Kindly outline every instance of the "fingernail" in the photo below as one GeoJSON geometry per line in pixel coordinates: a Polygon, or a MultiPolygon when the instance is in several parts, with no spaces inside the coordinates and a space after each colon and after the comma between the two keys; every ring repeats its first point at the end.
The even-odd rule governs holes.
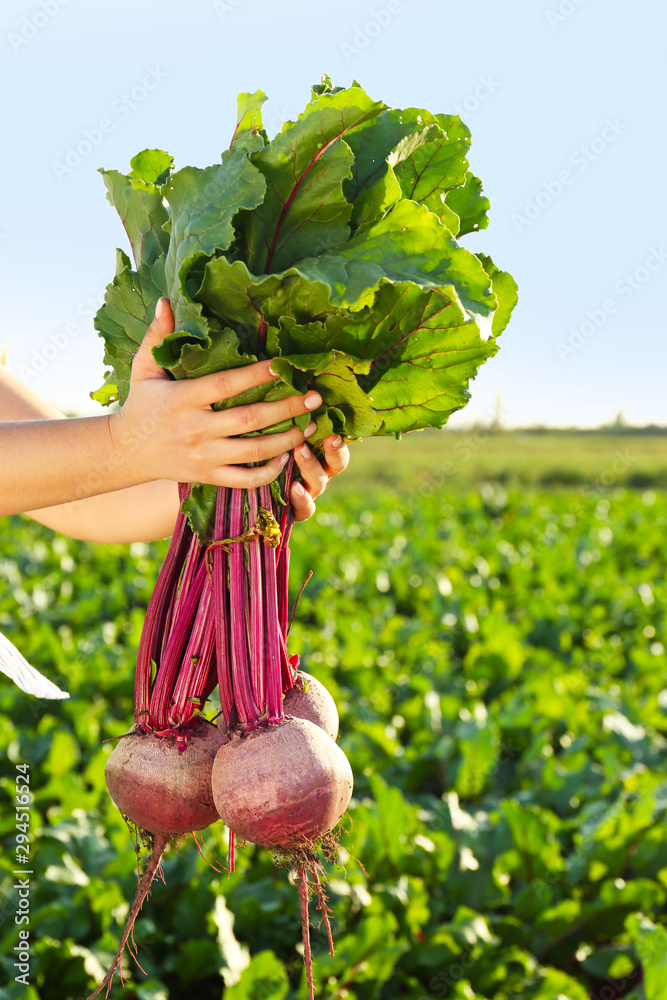
{"type": "Polygon", "coordinates": [[[337,436],[331,440],[331,446],[334,448],[339,448],[342,446],[343,442],[341,436],[337,436]]]}
{"type": "Polygon", "coordinates": [[[315,392],[311,392],[306,395],[304,401],[305,405],[307,409],[311,410],[315,408],[321,404],[322,399],[319,393],[315,392]]]}
{"type": "Polygon", "coordinates": [[[162,319],[165,311],[165,303],[164,298],[161,297],[158,301],[156,306],[155,313],[155,319],[159,321],[162,319]]]}
{"type": "Polygon", "coordinates": [[[304,436],[307,438],[311,436],[315,431],[317,429],[317,425],[315,421],[310,421],[306,427],[304,431],[304,436]]]}
{"type": "Polygon", "coordinates": [[[275,377],[277,377],[278,373],[273,369],[272,365],[269,365],[269,374],[270,374],[275,377]]]}
{"type": "Polygon", "coordinates": [[[312,456],[312,452],[306,444],[303,444],[300,449],[300,453],[303,458],[306,459],[310,458],[312,456]]]}
{"type": "Polygon", "coordinates": [[[285,465],[289,459],[289,453],[283,453],[285,454],[281,455],[279,460],[281,468],[285,466],[285,465]]]}
{"type": "Polygon", "coordinates": [[[298,482],[294,484],[293,489],[294,493],[298,496],[305,496],[305,488],[298,482]]]}

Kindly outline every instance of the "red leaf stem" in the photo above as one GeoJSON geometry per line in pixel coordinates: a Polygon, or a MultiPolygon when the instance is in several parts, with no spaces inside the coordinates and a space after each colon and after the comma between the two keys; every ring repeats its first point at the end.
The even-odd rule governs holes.
{"type": "MultiPolygon", "coordinates": [[[[212,550],[213,567],[212,576],[218,684],[222,713],[229,728],[233,707],[233,695],[230,644],[230,624],[229,595],[227,583],[228,556],[222,546],[214,546],[212,550]]],[[[217,497],[214,534],[214,539],[219,541],[229,536],[228,527],[228,509],[231,491],[224,487],[219,487],[217,497]]]]}
{"type": "MultiPolygon", "coordinates": [[[[229,590],[231,627],[230,644],[234,705],[237,711],[238,721],[242,726],[251,727],[258,722],[261,714],[252,694],[249,672],[249,619],[249,606],[248,583],[245,567],[245,545],[241,543],[231,544],[229,590]]],[[[239,537],[244,531],[243,519],[245,491],[240,489],[232,489],[229,522],[229,537],[239,537]]]]}
{"type": "MultiPolygon", "coordinates": [[[[276,550],[264,539],[261,545],[263,565],[263,598],[264,640],[266,707],[269,721],[277,721],[283,718],[281,663],[279,638],[280,630],[278,610],[278,599],[276,577],[276,550]]],[[[270,485],[264,485],[259,488],[260,502],[265,509],[273,511],[270,485]]]]}
{"type": "MultiPolygon", "coordinates": [[[[253,695],[261,716],[266,712],[265,662],[265,647],[263,605],[262,538],[257,536],[248,543],[250,598],[250,660],[251,680],[253,695]]],[[[248,524],[253,525],[257,522],[259,506],[256,489],[249,489],[247,493],[248,499],[248,524]]]]}

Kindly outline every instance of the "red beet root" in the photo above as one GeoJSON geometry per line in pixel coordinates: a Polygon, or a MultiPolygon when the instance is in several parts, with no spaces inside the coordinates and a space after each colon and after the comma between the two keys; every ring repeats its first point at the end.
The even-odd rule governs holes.
{"type": "Polygon", "coordinates": [[[304,719],[291,718],[280,724],[235,737],[218,751],[213,767],[212,782],[215,805],[223,821],[236,835],[261,846],[288,851],[309,846],[319,840],[337,824],[349,804],[353,787],[352,771],[344,753],[319,727],[304,719]]]}
{"type": "Polygon", "coordinates": [[[211,787],[211,772],[214,759],[224,737],[224,730],[200,718],[191,729],[186,730],[186,748],[180,751],[174,739],[134,730],[120,741],[108,759],[105,772],[108,789],[115,804],[138,828],[155,834],[162,833],[177,835],[205,828],[218,819],[211,787]]]}
{"type": "Polygon", "coordinates": [[[298,671],[298,676],[295,686],[285,693],[283,708],[285,715],[308,720],[323,729],[333,740],[337,739],[339,724],[338,712],[333,698],[324,685],[316,678],[302,671],[298,671]]]}
{"type": "Polygon", "coordinates": [[[136,952],[131,935],[138,914],[159,868],[164,851],[174,836],[203,829],[219,818],[213,799],[211,783],[212,766],[216,753],[225,737],[225,731],[199,717],[192,725],[170,736],[161,736],[135,729],[120,741],[110,756],[106,766],[107,785],[112,798],[122,813],[138,827],[151,852],[141,877],[120,944],[113,962],[102,983],[87,1000],[92,1000],[105,988],[108,996],[117,967],[123,983],[122,954],[128,943],[136,961],[136,952]]]}

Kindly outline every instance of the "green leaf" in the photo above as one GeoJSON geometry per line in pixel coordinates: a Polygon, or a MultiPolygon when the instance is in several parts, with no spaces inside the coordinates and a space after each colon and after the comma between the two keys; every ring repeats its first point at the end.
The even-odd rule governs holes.
{"type": "Polygon", "coordinates": [[[192,484],[189,496],[181,503],[181,510],[187,517],[192,529],[198,537],[201,544],[209,544],[214,538],[214,523],[217,494],[217,487],[209,484],[192,484]]]}
{"type": "Polygon", "coordinates": [[[197,377],[247,365],[257,360],[254,356],[242,355],[240,349],[240,341],[234,330],[222,327],[213,321],[209,324],[207,340],[191,340],[178,334],[168,335],[153,351],[156,362],[173,373],[176,378],[197,377]]]}
{"type": "Polygon", "coordinates": [[[481,181],[469,171],[464,184],[449,191],[445,199],[447,205],[458,217],[460,221],[458,232],[454,234],[460,237],[472,232],[487,228],[489,223],[488,214],[490,207],[490,202],[484,195],[481,181]]]}
{"type": "Polygon", "coordinates": [[[354,202],[352,216],[353,230],[382,218],[400,199],[402,195],[401,186],[391,166],[387,166],[386,171],[368,189],[361,192],[354,202]]]}
{"type": "MultiPolygon", "coordinates": [[[[494,340],[482,340],[476,325],[466,317],[458,302],[440,290],[425,290],[411,283],[382,284],[372,309],[366,317],[348,325],[340,341],[343,348],[359,357],[372,359],[368,377],[359,381],[371,396],[374,410],[383,417],[382,433],[398,435],[406,431],[430,426],[441,427],[453,411],[464,405],[468,397],[467,385],[482,363],[497,352],[494,340]]],[[[328,322],[341,326],[343,321],[337,318],[328,322]]]]}
{"type": "Polygon", "coordinates": [[[130,162],[132,170],[129,176],[133,179],[151,184],[160,185],[166,181],[173,165],[173,157],[164,151],[156,149],[145,149],[133,157],[130,162]]]}
{"type": "Polygon", "coordinates": [[[633,914],[626,919],[626,926],[634,943],[642,967],[644,979],[644,989],[646,1000],[667,1000],[667,931],[664,926],[654,923],[646,917],[640,914],[633,914]]]}
{"type": "MultiPolygon", "coordinates": [[[[128,228],[140,264],[134,272],[123,254],[95,325],[105,340],[105,361],[114,371],[94,396],[105,403],[127,397],[131,362],[161,293],[170,296],[176,327],[153,352],[156,361],[176,378],[196,377],[253,363],[257,358],[274,357],[281,378],[213,403],[217,409],[280,398],[315,387],[323,394],[313,445],[334,431],[352,438],[443,426],[450,414],[468,402],[470,378],[497,349],[496,339],[507,324],[516,299],[516,284],[489,259],[459,246],[453,235],[485,226],[488,205],[477,178],[468,172],[469,131],[459,118],[415,108],[397,110],[372,100],[358,84],[336,88],[325,75],[302,114],[269,142],[262,126],[263,91],[240,93],[235,133],[219,164],[202,169],[188,166],[172,174],[172,158],[160,150],[144,150],[133,159],[130,177],[108,171],[105,179],[128,228]]],[[[210,504],[201,491],[192,494],[189,515],[203,537],[210,529],[210,504]]],[[[265,428],[268,434],[307,422],[304,416],[265,428]]]]}
{"type": "MultiPolygon", "coordinates": [[[[216,313],[246,332],[248,345],[256,340],[260,319],[280,322],[278,337],[268,341],[269,353],[289,356],[290,364],[309,371],[309,378],[316,377],[318,390],[326,386],[328,404],[336,410],[321,410],[320,417],[327,413],[329,426],[355,437],[370,433],[400,434],[408,430],[429,426],[442,426],[452,412],[464,405],[468,397],[466,387],[481,363],[497,351],[494,340],[482,341],[475,324],[466,317],[458,302],[437,290],[425,290],[409,282],[381,285],[373,306],[352,316],[329,314],[324,321],[303,322],[313,312],[324,312],[328,299],[326,285],[306,281],[297,270],[255,281],[241,262],[230,264],[221,258],[210,262],[198,298],[216,313]],[[349,357],[357,383],[321,383],[322,369],[315,375],[311,360],[301,355],[318,355],[321,363],[326,351],[349,357]],[[330,389],[344,389],[351,397],[346,400],[330,389]],[[366,360],[364,369],[356,363],[366,360]],[[351,408],[359,411],[355,419],[351,408]],[[341,425],[340,412],[346,415],[341,425]]],[[[304,392],[308,380],[289,381],[304,392]]],[[[318,424],[317,439],[331,433],[318,424]]],[[[158,353],[158,362],[167,365],[169,361],[158,353]]],[[[213,369],[209,362],[203,371],[213,369]]]]}
{"type": "MultiPolygon", "coordinates": [[[[587,973],[598,978],[624,978],[630,975],[635,965],[631,955],[631,945],[620,946],[615,945],[606,947],[599,947],[588,957],[582,962],[582,966],[587,973]]],[[[628,924],[626,920],[626,929],[628,924]]]]}
{"type": "Polygon", "coordinates": [[[424,205],[441,219],[444,224],[455,236],[459,228],[459,218],[445,202],[445,194],[463,183],[468,165],[464,154],[468,145],[460,139],[451,139],[439,125],[431,124],[407,136],[393,149],[388,158],[388,165],[393,168],[404,197],[424,205]]]}
{"type": "Polygon", "coordinates": [[[163,986],[155,982],[145,981],[136,987],[136,991],[138,1000],[168,1000],[168,994],[163,986]]]}
{"type": "Polygon", "coordinates": [[[90,393],[90,398],[105,406],[111,405],[119,400],[119,393],[116,376],[113,372],[106,372],[104,380],[101,386],[96,390],[90,393]]]}
{"type": "Polygon", "coordinates": [[[227,324],[234,325],[248,350],[256,350],[261,323],[277,326],[282,316],[292,316],[301,323],[307,323],[314,317],[330,311],[329,288],[325,283],[309,281],[294,267],[279,274],[257,277],[250,273],[242,261],[229,262],[222,256],[207,263],[202,284],[195,298],[227,324]]]}
{"type": "Polygon", "coordinates": [[[498,758],[498,737],[496,729],[486,720],[482,723],[477,718],[473,719],[460,725],[457,731],[461,756],[461,761],[454,788],[461,796],[469,798],[478,796],[484,789],[487,779],[494,769],[498,758]]]}
{"type": "Polygon", "coordinates": [[[225,989],[225,1000],[284,1000],[289,990],[289,983],[285,967],[272,951],[265,950],[253,955],[250,964],[243,972],[238,983],[225,989]]]}
{"type": "Polygon", "coordinates": [[[321,393],[323,405],[309,415],[317,422],[318,428],[308,441],[315,447],[330,431],[331,426],[351,437],[360,437],[375,433],[381,424],[381,419],[374,413],[370,398],[359,386],[356,376],[369,371],[370,362],[351,357],[337,350],[320,354],[283,356],[275,359],[271,366],[291,387],[303,392],[312,387],[321,393]],[[323,424],[320,417],[329,418],[323,424]]]}
{"type": "Polygon", "coordinates": [[[538,982],[534,980],[519,985],[527,987],[530,992],[525,992],[521,988],[521,992],[513,993],[513,997],[529,997],[533,1000],[566,1000],[589,1000],[590,994],[578,981],[565,973],[555,969],[542,969],[538,982]]]}
{"type": "Polygon", "coordinates": [[[244,218],[244,231],[247,242],[246,262],[254,274],[279,272],[301,258],[326,251],[348,239],[351,208],[343,194],[343,181],[350,176],[352,153],[343,138],[349,131],[377,114],[385,106],[371,100],[359,86],[334,93],[324,93],[313,100],[295,122],[287,122],[280,133],[262,150],[251,155],[253,163],[270,182],[263,203],[244,218]]]}
{"type": "Polygon", "coordinates": [[[237,100],[237,124],[229,148],[244,150],[248,152],[258,151],[269,141],[263,129],[261,111],[262,106],[267,99],[267,95],[259,89],[252,94],[245,92],[238,95],[237,100]]]}
{"type": "MultiPolygon", "coordinates": [[[[380,997],[382,985],[392,979],[398,961],[411,947],[411,943],[399,932],[397,918],[392,912],[370,913],[353,928],[349,927],[348,933],[337,939],[335,957],[330,956],[323,948],[317,957],[316,974],[319,981],[325,984],[333,976],[339,992],[350,979],[351,970],[354,970],[355,996],[380,997]]],[[[299,997],[307,997],[307,992],[300,992],[299,997]]]]}
{"type": "Polygon", "coordinates": [[[287,317],[281,321],[277,353],[295,355],[299,352],[316,352],[320,349],[339,350],[352,357],[371,362],[367,373],[358,374],[359,385],[369,396],[373,410],[383,421],[374,433],[399,435],[407,431],[430,426],[441,427],[453,411],[464,405],[468,398],[467,385],[482,363],[498,350],[494,340],[482,341],[475,324],[466,317],[458,303],[438,290],[424,290],[409,282],[381,285],[373,306],[349,319],[343,316],[328,316],[326,321],[299,325],[287,317]]]}
{"type": "Polygon", "coordinates": [[[424,207],[407,200],[399,202],[380,222],[360,228],[351,239],[335,250],[299,262],[298,271],[311,280],[330,284],[332,304],[356,310],[372,305],[380,281],[411,281],[423,288],[437,288],[457,298],[466,312],[477,324],[483,337],[491,335],[491,317],[496,305],[490,280],[479,261],[473,254],[457,245],[448,231],[433,214],[424,207]]]}
{"type": "Polygon", "coordinates": [[[405,800],[398,788],[390,786],[378,774],[374,774],[369,777],[370,787],[377,806],[378,818],[378,827],[382,832],[382,846],[393,863],[399,866],[405,857],[405,844],[407,836],[414,824],[414,814],[411,807],[405,800]]]}
{"type": "MultiPolygon", "coordinates": [[[[163,228],[169,217],[168,212],[163,203],[161,188],[136,176],[138,171],[128,176],[113,170],[100,170],[107,189],[107,200],[115,207],[119,214],[131,245],[136,266],[154,263],[169,247],[169,235],[163,228]]],[[[146,172],[151,175],[146,164],[146,172]]]]}
{"type": "Polygon", "coordinates": [[[164,274],[165,259],[164,255],[150,265],[141,265],[136,272],[132,271],[129,258],[119,250],[118,257],[120,268],[111,284],[107,287],[104,304],[96,315],[93,325],[105,342],[104,363],[113,368],[115,384],[121,404],[125,402],[128,394],[132,360],[149,324],[153,320],[158,299],[166,293],[164,274]]]}
{"type": "MultiPolygon", "coordinates": [[[[320,84],[311,85],[311,91],[315,98],[325,93],[335,94],[345,89],[344,87],[336,86],[333,85],[330,78],[327,74],[323,74],[321,80],[320,84]]],[[[360,85],[354,80],[352,86],[357,87],[360,85]]]]}
{"type": "Polygon", "coordinates": [[[428,198],[430,191],[428,184],[419,185],[419,171],[429,169],[428,156],[432,155],[438,159],[444,170],[442,177],[437,171],[429,172],[430,180],[439,191],[462,183],[467,169],[466,155],[470,144],[470,132],[457,116],[435,115],[424,109],[410,108],[405,110],[387,109],[369,122],[363,123],[345,137],[355,155],[352,179],[345,182],[344,192],[349,201],[353,203],[352,223],[355,227],[378,218],[393,203],[402,197],[414,197],[406,191],[413,189],[428,198]],[[400,179],[394,171],[392,159],[397,163],[400,179]],[[420,148],[429,141],[431,145],[428,150],[420,148]]]}
{"type": "Polygon", "coordinates": [[[261,202],[266,185],[258,170],[252,165],[244,150],[225,150],[222,156],[222,163],[205,168],[185,167],[174,174],[164,187],[164,195],[172,210],[172,238],[166,266],[167,281],[172,286],[183,262],[197,254],[212,255],[216,250],[225,251],[234,239],[232,219],[239,210],[252,208],[261,202]]]}
{"type": "Polygon", "coordinates": [[[509,799],[502,802],[502,812],[506,820],[514,842],[522,861],[522,875],[528,881],[541,876],[546,872],[550,873],[563,871],[564,867],[558,843],[554,835],[555,818],[546,810],[539,809],[537,805],[523,808],[516,800],[509,799]]]}
{"type": "Polygon", "coordinates": [[[497,309],[493,316],[492,331],[494,337],[500,336],[508,324],[513,310],[518,300],[518,286],[512,276],[507,272],[500,270],[493,262],[489,256],[482,254],[476,254],[489,277],[491,278],[493,291],[498,303],[497,309]]]}
{"type": "Polygon", "coordinates": [[[250,209],[261,203],[265,190],[265,182],[259,171],[255,169],[242,149],[226,150],[222,155],[222,163],[202,169],[186,167],[174,174],[164,187],[164,194],[172,210],[171,237],[165,268],[165,274],[177,329],[183,329],[197,337],[206,338],[207,330],[201,316],[201,306],[193,304],[185,285],[189,269],[198,258],[226,250],[234,238],[232,220],[240,209],[250,209]]]}

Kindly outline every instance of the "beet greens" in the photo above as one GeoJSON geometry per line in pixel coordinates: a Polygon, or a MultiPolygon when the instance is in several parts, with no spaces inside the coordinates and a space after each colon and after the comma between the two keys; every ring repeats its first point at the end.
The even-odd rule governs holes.
{"type": "MultiPolygon", "coordinates": [[[[468,384],[482,362],[494,354],[516,300],[516,284],[487,257],[464,248],[456,239],[486,228],[489,203],[467,161],[471,133],[458,117],[416,109],[397,110],[372,100],[356,82],[349,88],[334,88],[325,77],[301,115],[270,141],[261,124],[262,92],[240,95],[235,133],[219,164],[173,170],[173,158],[161,150],[145,150],[133,158],[130,174],[102,170],[109,200],[119,211],[135,256],[135,268],[122,250],[117,251],[117,272],[95,321],[106,347],[105,360],[113,369],[94,397],[105,403],[127,397],[132,359],[161,296],[168,295],[175,313],[175,330],[153,351],[156,361],[176,378],[194,377],[271,358],[280,378],[218,404],[225,407],[317,389],[324,402],[312,415],[318,427],[310,442],[314,448],[332,432],[349,439],[372,435],[395,435],[425,427],[439,427],[469,399],[468,384]]],[[[212,540],[217,490],[205,484],[193,484],[183,508],[202,543],[212,540]]],[[[310,416],[294,418],[303,427],[310,416]]]]}

